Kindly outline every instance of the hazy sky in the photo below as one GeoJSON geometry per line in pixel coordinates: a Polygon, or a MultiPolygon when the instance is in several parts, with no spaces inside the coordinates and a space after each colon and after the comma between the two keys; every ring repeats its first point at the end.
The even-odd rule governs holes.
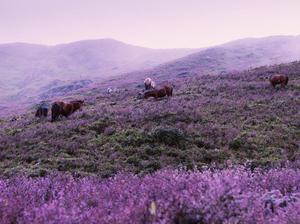
{"type": "Polygon", "coordinates": [[[213,45],[236,39],[248,37],[257,37],[273,35],[300,35],[300,0],[0,0],[0,43],[15,42],[23,42],[47,44],[54,44],[86,39],[111,38],[132,44],[155,48],[194,47],[201,47],[213,45]]]}

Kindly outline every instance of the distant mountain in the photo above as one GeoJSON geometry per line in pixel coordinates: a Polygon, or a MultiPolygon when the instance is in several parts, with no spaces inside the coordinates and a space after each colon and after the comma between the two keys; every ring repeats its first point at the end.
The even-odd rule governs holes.
{"type": "Polygon", "coordinates": [[[273,37],[259,38],[249,38],[235,41],[218,46],[212,47],[176,60],[160,65],[153,69],[146,70],[142,73],[132,73],[131,76],[137,76],[139,75],[156,77],[156,79],[171,79],[177,77],[183,77],[197,74],[224,73],[232,71],[238,71],[258,66],[267,65],[290,62],[300,59],[300,36],[271,36],[273,37]]]}
{"type": "Polygon", "coordinates": [[[185,56],[196,51],[195,49],[186,49],[156,50],[134,46],[110,39],[102,39],[98,40],[89,40],[53,46],[47,46],[19,43],[0,45],[0,87],[1,85],[0,101],[19,99],[17,97],[31,97],[40,94],[39,90],[43,87],[47,86],[55,80],[68,81],[73,81],[87,79],[100,80],[115,75],[136,70],[150,68],[159,64],[185,56]]]}

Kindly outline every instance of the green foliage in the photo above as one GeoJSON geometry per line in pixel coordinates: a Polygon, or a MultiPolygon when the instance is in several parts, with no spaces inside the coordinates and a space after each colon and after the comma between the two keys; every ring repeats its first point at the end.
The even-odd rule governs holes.
{"type": "Polygon", "coordinates": [[[98,134],[100,134],[104,133],[104,132],[106,128],[111,126],[112,124],[113,126],[113,122],[106,119],[107,120],[98,120],[94,122],[88,126],[89,129],[94,131],[98,134]]]}
{"type": "Polygon", "coordinates": [[[187,139],[182,130],[175,128],[169,127],[165,128],[163,127],[159,127],[154,130],[151,136],[153,140],[153,141],[163,143],[170,146],[183,146],[183,145],[187,140],[187,139]]]}

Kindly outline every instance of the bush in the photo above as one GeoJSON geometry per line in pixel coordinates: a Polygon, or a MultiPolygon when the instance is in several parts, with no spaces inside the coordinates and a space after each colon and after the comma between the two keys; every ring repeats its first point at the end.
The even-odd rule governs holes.
{"type": "Polygon", "coordinates": [[[152,136],[153,141],[163,143],[170,146],[182,146],[187,140],[187,139],[182,130],[176,128],[166,127],[160,127],[156,129],[155,129],[152,134],[151,136],[152,136]]]}
{"type": "Polygon", "coordinates": [[[88,126],[89,128],[90,129],[95,131],[99,134],[103,133],[106,129],[112,125],[113,125],[113,122],[112,122],[108,120],[99,120],[93,123],[88,126]]]}

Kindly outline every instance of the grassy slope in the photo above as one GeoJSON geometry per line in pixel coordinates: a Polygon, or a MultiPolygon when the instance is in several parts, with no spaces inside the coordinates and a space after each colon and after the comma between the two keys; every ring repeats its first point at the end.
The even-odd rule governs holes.
{"type": "Polygon", "coordinates": [[[30,175],[43,175],[54,170],[68,171],[82,175],[91,174],[106,176],[122,170],[139,173],[150,172],[168,166],[175,167],[182,166],[190,168],[213,163],[223,164],[227,159],[237,163],[243,163],[249,159],[253,165],[259,164],[266,165],[288,160],[295,160],[299,158],[300,122],[299,108],[300,72],[300,62],[268,67],[262,67],[240,73],[218,76],[203,76],[172,81],[176,84],[174,97],[157,101],[153,100],[142,100],[135,98],[141,89],[135,88],[122,89],[121,93],[116,93],[109,95],[99,93],[105,86],[100,86],[78,94],[86,99],[87,104],[82,111],[75,113],[67,119],[62,119],[55,123],[36,120],[31,113],[23,115],[19,120],[12,122],[2,120],[0,132],[0,175],[8,175],[23,172],[30,175]],[[290,81],[286,89],[275,90],[270,87],[268,81],[264,79],[268,71],[282,72],[289,75],[290,81]]]}

